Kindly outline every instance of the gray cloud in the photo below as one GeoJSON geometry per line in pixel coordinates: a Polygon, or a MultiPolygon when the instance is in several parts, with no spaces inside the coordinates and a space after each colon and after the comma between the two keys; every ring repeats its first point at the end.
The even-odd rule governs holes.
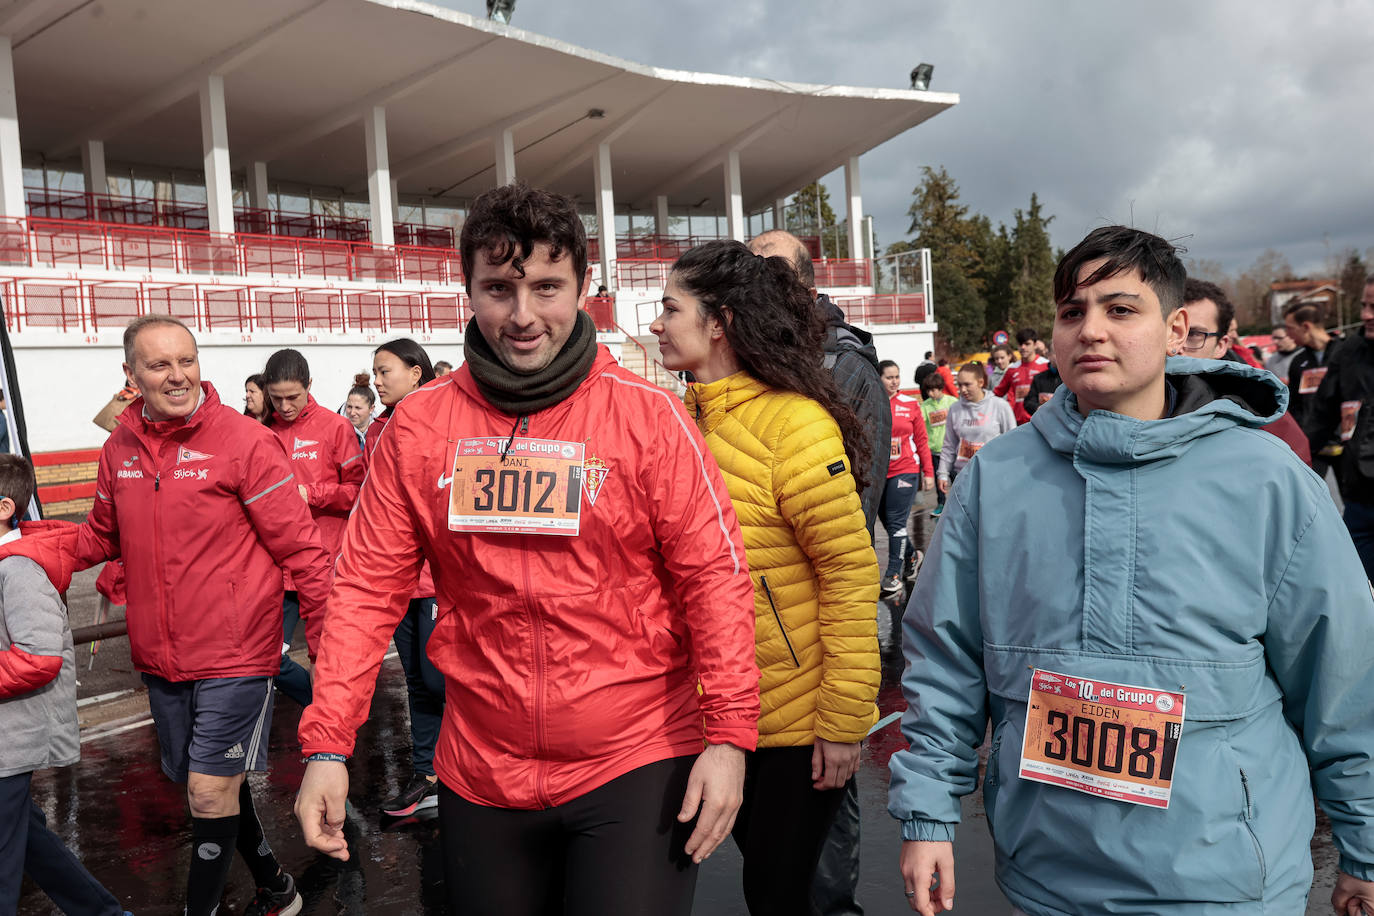
{"type": "MultiPolygon", "coordinates": [[[[514,25],[638,62],[668,67],[829,84],[905,87],[909,70],[922,59],[935,65],[933,88],[961,93],[962,104],[862,157],[865,204],[883,244],[905,236],[907,208],[922,165],[944,165],[959,183],[966,204],[1003,222],[1036,191],[1053,221],[1054,243],[1068,247],[1093,226],[1125,221],[1183,241],[1192,257],[1220,260],[1229,270],[1246,266],[1266,247],[1283,251],[1298,270],[1318,271],[1328,252],[1374,244],[1368,213],[1374,198],[1374,174],[1368,166],[1374,129],[1364,98],[1374,81],[1374,58],[1367,51],[1374,28],[1374,4],[1328,0],[1307,4],[1166,1],[1147,4],[991,2],[934,3],[929,0],[874,0],[860,5],[824,0],[685,0],[667,5],[631,0],[519,0],[514,25]]],[[[448,0],[451,7],[481,14],[481,0],[448,0]]],[[[837,173],[826,180],[842,209],[843,181],[837,173]]]]}

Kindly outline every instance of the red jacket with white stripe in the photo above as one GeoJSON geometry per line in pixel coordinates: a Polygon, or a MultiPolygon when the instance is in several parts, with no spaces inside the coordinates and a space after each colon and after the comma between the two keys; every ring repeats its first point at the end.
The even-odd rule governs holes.
{"type": "Polygon", "coordinates": [[[304,752],[352,753],[357,729],[365,721],[381,660],[426,559],[435,572],[439,617],[427,654],[446,678],[447,701],[434,763],[444,784],[474,803],[527,810],[562,804],[640,766],[701,751],[703,740],[752,750],[757,743],[758,673],[754,658],[754,600],[740,531],[724,481],[697,429],[675,397],[620,368],[602,346],[587,379],[565,401],[523,418],[503,414],[482,398],[466,366],[410,394],[397,406],[369,460],[368,478],[346,531],[315,672],[314,703],[302,716],[299,732],[304,752]],[[484,506],[538,512],[541,505],[579,514],[577,535],[450,531],[450,496],[457,516],[471,516],[484,506]],[[570,462],[553,473],[536,458],[454,467],[460,439],[500,450],[515,433],[521,441],[512,452],[550,448],[570,462]]]}
{"type": "Polygon", "coordinates": [[[127,574],[127,619],[133,663],[137,669],[172,681],[276,674],[280,667],[282,578],[279,569],[288,570],[296,581],[304,617],[322,611],[332,579],[332,558],[325,550],[279,440],[263,425],[222,404],[212,385],[203,382],[203,402],[186,419],[154,422],[144,417],[141,398],[122,413],[100,456],[95,503],[86,522],[79,526],[74,550],[78,569],[122,556],[127,574]]]}
{"type": "Polygon", "coordinates": [[[933,477],[936,473],[931,456],[924,415],[921,409],[921,399],[898,392],[890,398],[892,417],[891,445],[887,477],[891,478],[900,474],[919,474],[926,477],[933,477]]]}
{"type": "Polygon", "coordinates": [[[1038,356],[1028,364],[1021,360],[1007,369],[1001,381],[994,389],[994,395],[1006,398],[1009,402],[1018,426],[1030,422],[1031,414],[1026,411],[1023,402],[1030,389],[1031,380],[1049,367],[1049,360],[1038,356]]]}
{"type": "Polygon", "coordinates": [[[311,395],[307,395],[307,404],[294,420],[288,422],[274,413],[267,426],[278,436],[287,452],[296,476],[294,484],[306,486],[307,503],[319,529],[322,542],[331,555],[336,555],[341,542],[345,523],[356,499],[364,476],[362,451],[352,424],[343,416],[321,408],[311,395]]]}
{"type": "MultiPolygon", "coordinates": [[[[375,418],[366,431],[363,449],[363,465],[366,472],[370,457],[382,432],[385,428],[391,416],[392,408],[388,408],[375,418]]],[[[432,598],[436,595],[432,571],[429,563],[425,561],[420,574],[417,586],[412,596],[413,599],[432,598]]]]}

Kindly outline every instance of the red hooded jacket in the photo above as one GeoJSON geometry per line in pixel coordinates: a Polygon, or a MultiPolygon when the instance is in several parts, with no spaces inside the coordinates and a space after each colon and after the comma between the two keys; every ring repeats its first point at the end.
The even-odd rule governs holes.
{"type": "Polygon", "coordinates": [[[212,385],[203,382],[203,402],[184,420],[153,422],[144,417],[141,398],[122,413],[100,456],[95,503],[87,520],[78,527],[73,550],[77,569],[122,556],[127,574],[127,619],[133,663],[138,670],[174,681],[276,674],[280,666],[282,581],[279,567],[294,575],[306,619],[323,609],[332,577],[332,558],[324,549],[279,440],[263,425],[222,404],[212,385]]]}
{"type": "Polygon", "coordinates": [[[993,394],[1008,399],[1018,426],[1030,422],[1031,415],[1024,407],[1024,400],[1029,392],[1032,378],[1049,368],[1049,360],[1038,356],[1028,364],[1023,361],[1018,362],[1007,369],[1001,381],[996,385],[993,394]]]}
{"type": "MultiPolygon", "coordinates": [[[[374,419],[366,432],[363,450],[363,465],[366,472],[370,457],[382,432],[390,419],[393,408],[389,407],[374,419]]],[[[436,593],[432,571],[430,565],[427,561],[423,564],[416,588],[412,595],[412,599],[433,598],[436,593]]]]}
{"type": "MultiPolygon", "coordinates": [[[[20,523],[23,537],[6,542],[3,556],[17,555],[27,557],[40,565],[57,592],[65,594],[74,571],[70,548],[74,541],[76,526],[70,522],[40,521],[20,523]]],[[[0,651],[0,701],[22,696],[42,687],[59,676],[63,662],[63,655],[32,654],[19,645],[12,643],[0,651]]]]}
{"type": "Polygon", "coordinates": [[[366,720],[378,669],[425,559],[435,572],[439,617],[427,653],[446,681],[447,702],[434,764],[444,784],[475,804],[531,810],[561,804],[640,766],[701,751],[703,740],[755,749],[759,705],[754,643],[754,599],[738,525],[724,481],[699,433],[676,397],[619,367],[603,346],[586,380],[566,400],[524,418],[503,414],[481,396],[467,366],[421,388],[398,404],[371,457],[367,481],[347,528],[315,673],[314,702],[302,716],[299,732],[304,752],[352,753],[358,727],[366,720]],[[460,520],[494,505],[501,510],[576,514],[576,536],[450,529],[450,513],[460,520]],[[455,460],[458,447],[527,458],[455,460]]]}
{"type": "Polygon", "coordinates": [[[356,499],[364,476],[363,456],[355,430],[346,418],[320,407],[313,397],[307,394],[307,405],[294,420],[288,422],[273,412],[267,425],[283,443],[297,478],[294,484],[305,486],[310,514],[316,521],[324,547],[333,556],[337,555],[346,521],[356,499]]]}

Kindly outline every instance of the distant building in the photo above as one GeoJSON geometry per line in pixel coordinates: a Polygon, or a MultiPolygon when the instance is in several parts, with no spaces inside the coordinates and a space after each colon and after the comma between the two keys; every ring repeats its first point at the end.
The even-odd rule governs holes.
{"type": "Polygon", "coordinates": [[[1271,321],[1275,325],[1283,323],[1284,311],[1294,302],[1319,304],[1324,308],[1328,327],[1337,323],[1337,307],[1340,294],[1340,288],[1336,281],[1328,279],[1304,279],[1271,283],[1267,299],[1271,321]]]}

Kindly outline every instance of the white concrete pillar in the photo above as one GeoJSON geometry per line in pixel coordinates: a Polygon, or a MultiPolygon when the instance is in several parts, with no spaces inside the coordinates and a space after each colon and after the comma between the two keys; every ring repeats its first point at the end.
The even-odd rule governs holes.
{"type": "Polygon", "coordinates": [[[394,245],[394,208],[393,188],[389,168],[385,109],[381,106],[373,106],[364,114],[364,124],[370,212],[371,239],[374,245],[394,245]]]}
{"type": "Polygon", "coordinates": [[[658,195],[655,200],[655,232],[657,235],[664,236],[668,235],[670,231],[670,222],[668,198],[666,195],[658,195]]]}
{"type": "Polygon", "coordinates": [[[609,143],[600,143],[593,159],[598,240],[602,281],[608,288],[614,288],[614,266],[616,251],[615,214],[611,165],[611,152],[609,143]]]}
{"type": "Polygon", "coordinates": [[[516,179],[513,138],[513,132],[509,128],[499,132],[494,139],[496,171],[496,183],[498,187],[514,183],[516,179]]]}
{"type": "Polygon", "coordinates": [[[21,219],[26,217],[21,156],[11,40],[9,36],[0,36],[0,217],[21,219]]]}
{"type": "Polygon", "coordinates": [[[102,194],[108,193],[108,184],[103,142],[98,140],[87,140],[81,146],[82,167],[87,193],[102,194]]]}
{"type": "Polygon", "coordinates": [[[229,234],[234,232],[234,219],[232,185],[229,166],[229,156],[223,78],[220,74],[210,74],[200,86],[199,93],[204,168],[210,232],[229,234]]]}
{"type": "Polygon", "coordinates": [[[390,181],[392,205],[393,222],[400,222],[399,187],[399,183],[398,179],[392,178],[390,181]]]}
{"type": "Polygon", "coordinates": [[[786,228],[785,224],[786,202],[786,198],[777,198],[774,203],[773,208],[773,229],[782,230],[786,228]]]}
{"type": "Polygon", "coordinates": [[[863,243],[863,232],[864,228],[860,182],[859,157],[849,157],[845,165],[845,180],[848,212],[847,221],[850,259],[861,259],[865,257],[865,247],[863,243]]]}
{"type": "Polygon", "coordinates": [[[263,161],[254,161],[248,171],[248,189],[251,208],[266,210],[270,209],[270,194],[267,171],[267,163],[263,161]]]}
{"type": "Polygon", "coordinates": [[[731,150],[727,156],[724,165],[724,171],[727,229],[729,238],[743,242],[745,241],[745,222],[742,201],[739,150],[731,150]]]}

